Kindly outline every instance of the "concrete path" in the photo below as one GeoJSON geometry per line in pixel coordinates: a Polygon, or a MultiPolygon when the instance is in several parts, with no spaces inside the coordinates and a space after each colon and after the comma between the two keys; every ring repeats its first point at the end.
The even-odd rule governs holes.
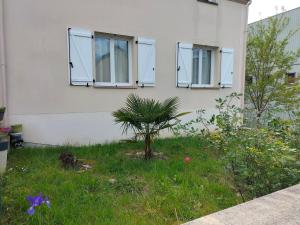
{"type": "Polygon", "coordinates": [[[271,194],[270,194],[236,206],[201,218],[184,224],[185,225],[295,225],[300,224],[300,184],[271,194]]]}

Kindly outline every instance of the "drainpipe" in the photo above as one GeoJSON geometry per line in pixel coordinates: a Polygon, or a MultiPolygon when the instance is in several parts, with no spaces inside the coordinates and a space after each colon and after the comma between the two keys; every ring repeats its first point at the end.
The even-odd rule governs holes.
{"type": "MultiPolygon", "coordinates": [[[[246,74],[246,57],[247,47],[248,29],[248,22],[249,8],[250,4],[251,6],[252,0],[249,0],[245,7],[247,8],[246,12],[244,16],[245,16],[245,23],[243,29],[244,43],[243,44],[243,70],[242,72],[245,76],[246,74]]],[[[244,79],[242,79],[241,84],[244,95],[241,99],[241,107],[243,108],[245,107],[245,77],[243,77],[244,79]]]]}
{"type": "Polygon", "coordinates": [[[0,74],[1,86],[0,91],[2,88],[2,94],[1,92],[2,98],[2,102],[6,108],[6,110],[4,120],[4,125],[7,126],[8,124],[8,111],[9,113],[8,105],[7,86],[6,66],[5,57],[6,57],[5,52],[5,45],[4,26],[4,0],[0,0],[0,74]]]}

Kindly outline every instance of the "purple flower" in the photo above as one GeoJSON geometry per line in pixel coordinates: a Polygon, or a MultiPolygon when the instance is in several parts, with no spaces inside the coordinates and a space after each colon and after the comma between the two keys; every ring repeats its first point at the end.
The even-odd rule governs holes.
{"type": "Polygon", "coordinates": [[[27,212],[29,215],[33,215],[35,211],[35,209],[32,205],[27,211],[27,212]]]}
{"type": "Polygon", "coordinates": [[[34,197],[32,196],[28,196],[27,199],[33,207],[39,206],[43,203],[43,199],[42,194],[39,195],[34,197]]]}
{"type": "Polygon", "coordinates": [[[46,196],[44,202],[48,207],[49,209],[51,207],[50,200],[49,202],[48,196],[46,196]]]}
{"type": "Polygon", "coordinates": [[[44,200],[43,196],[41,192],[38,196],[28,196],[27,199],[29,202],[30,203],[30,207],[27,211],[27,212],[29,215],[33,215],[35,211],[35,207],[39,206],[43,204],[46,204],[50,209],[50,202],[47,196],[46,196],[44,200]]]}

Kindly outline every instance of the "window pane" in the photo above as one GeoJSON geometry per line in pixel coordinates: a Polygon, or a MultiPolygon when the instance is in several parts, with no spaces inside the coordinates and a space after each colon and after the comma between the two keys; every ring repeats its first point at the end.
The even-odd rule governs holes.
{"type": "Polygon", "coordinates": [[[210,84],[211,80],[211,50],[203,50],[202,57],[202,75],[201,84],[210,84]]]}
{"type": "Polygon", "coordinates": [[[96,82],[111,82],[110,61],[110,39],[106,38],[98,37],[96,37],[95,45],[96,61],[96,82]]]}
{"type": "Polygon", "coordinates": [[[115,58],[115,79],[116,83],[129,83],[129,79],[128,56],[128,41],[120,40],[115,40],[114,50],[115,58]]]}
{"type": "Polygon", "coordinates": [[[288,79],[288,83],[291,84],[295,83],[296,79],[296,73],[288,73],[287,75],[288,79]]]}
{"type": "Polygon", "coordinates": [[[199,84],[199,49],[193,49],[193,69],[192,80],[192,84],[199,84]]]}

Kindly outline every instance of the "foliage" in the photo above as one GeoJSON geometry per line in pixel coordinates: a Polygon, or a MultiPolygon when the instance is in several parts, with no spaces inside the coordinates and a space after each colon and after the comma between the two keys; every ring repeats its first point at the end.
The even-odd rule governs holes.
{"type": "Polygon", "coordinates": [[[200,116],[194,120],[188,122],[177,127],[177,132],[180,133],[204,136],[210,140],[210,145],[218,149],[222,152],[226,170],[232,178],[236,188],[244,200],[258,197],[289,186],[295,184],[300,181],[300,165],[298,161],[300,159],[299,150],[300,116],[298,120],[284,120],[277,118],[269,119],[267,128],[245,128],[242,123],[242,110],[235,103],[240,97],[240,95],[233,93],[223,99],[216,99],[216,107],[218,110],[218,114],[214,115],[209,119],[205,119],[205,111],[201,110],[200,116]],[[194,127],[201,127],[197,129],[194,127]]]}
{"type": "Polygon", "coordinates": [[[242,124],[242,109],[235,104],[241,99],[239,98],[243,95],[234,92],[224,98],[224,99],[220,98],[216,99],[216,108],[218,113],[214,114],[210,117],[207,117],[205,109],[197,110],[197,117],[183,124],[181,123],[177,125],[174,129],[174,134],[178,136],[182,135],[195,136],[202,134],[203,135],[211,135],[211,131],[215,132],[220,131],[228,136],[232,132],[238,129],[242,124]]]}
{"type": "Polygon", "coordinates": [[[261,196],[284,188],[296,184],[300,181],[300,172],[299,155],[296,149],[292,148],[274,133],[265,129],[240,129],[237,133],[228,140],[226,140],[225,150],[225,159],[227,163],[227,169],[232,173],[236,187],[242,196],[246,196],[248,198],[252,198],[261,196]]]}
{"type": "Polygon", "coordinates": [[[11,128],[11,133],[21,133],[23,130],[23,125],[21,124],[14,124],[16,125],[12,125],[11,128]]]}
{"type": "Polygon", "coordinates": [[[300,85],[297,81],[295,84],[287,84],[286,79],[287,79],[286,74],[290,69],[300,55],[300,50],[291,51],[287,51],[287,46],[291,38],[298,30],[298,29],[287,32],[284,30],[289,23],[289,19],[279,16],[277,17],[270,18],[268,22],[262,21],[249,28],[247,48],[246,77],[246,81],[245,98],[249,109],[255,112],[256,121],[258,126],[262,122],[262,118],[269,113],[273,114],[279,111],[287,111],[299,108],[300,98],[299,94],[300,89],[300,85]]]}
{"type": "Polygon", "coordinates": [[[170,98],[166,100],[162,103],[153,99],[141,98],[134,94],[130,94],[127,99],[126,106],[114,112],[113,113],[116,123],[121,123],[123,128],[123,132],[127,132],[130,128],[135,132],[136,136],[141,136],[144,140],[145,159],[150,159],[152,156],[151,141],[152,143],[154,137],[158,136],[160,131],[164,129],[170,129],[179,122],[178,118],[188,113],[182,113],[178,114],[177,112],[179,105],[179,99],[176,97],[170,98]]]}
{"type": "Polygon", "coordinates": [[[236,205],[242,201],[233,188],[231,181],[224,171],[222,161],[215,148],[207,149],[207,141],[202,138],[184,137],[186,138],[158,139],[153,143],[153,147],[168,156],[168,160],[151,160],[146,162],[126,156],[126,153],[143,147],[143,142],[76,147],[63,146],[59,147],[25,148],[20,151],[10,151],[8,159],[8,166],[2,193],[3,201],[3,212],[0,216],[0,224],[20,225],[87,224],[116,225],[142,225],[157,224],[172,225],[189,221],[211,213],[220,210],[236,205]],[[61,152],[67,151],[80,158],[93,161],[93,169],[80,173],[76,170],[61,170],[61,163],[57,160],[61,152]],[[24,197],[41,191],[47,194],[51,202],[51,211],[45,207],[39,208],[31,218],[25,213],[28,208],[28,203],[24,197]],[[184,164],[184,159],[187,155],[193,160],[188,164],[184,164]],[[111,178],[115,179],[114,183],[109,182],[111,178]],[[16,169],[21,167],[27,170],[16,169]]]}
{"type": "Polygon", "coordinates": [[[282,139],[285,143],[289,144],[289,146],[300,149],[300,113],[294,113],[290,118],[284,119],[279,117],[270,119],[267,123],[266,129],[267,129],[272,132],[278,137],[282,139]]]}
{"type": "Polygon", "coordinates": [[[0,107],[0,113],[4,113],[6,108],[4,107],[0,107]]]}

